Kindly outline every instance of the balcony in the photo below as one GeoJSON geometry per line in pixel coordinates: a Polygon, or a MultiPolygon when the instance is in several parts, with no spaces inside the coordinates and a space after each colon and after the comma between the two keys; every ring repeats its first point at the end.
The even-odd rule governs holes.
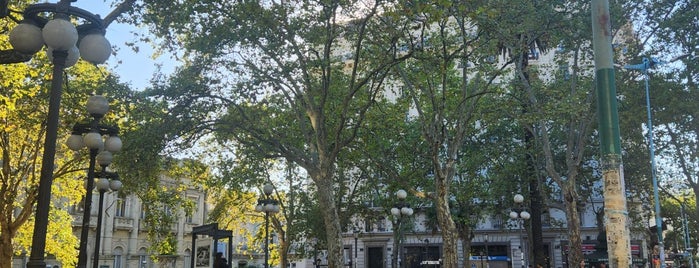
{"type": "Polygon", "coordinates": [[[132,231],[134,227],[134,219],[130,218],[122,217],[115,217],[114,220],[114,228],[119,230],[123,230],[132,231]]]}
{"type": "MultiPolygon", "coordinates": [[[[82,225],[83,219],[83,215],[72,214],[73,217],[72,226],[77,227],[81,227],[82,225]]],[[[97,216],[91,216],[90,218],[89,227],[91,228],[95,228],[97,224],[97,216]]]]}
{"type": "Polygon", "coordinates": [[[192,228],[195,226],[198,226],[198,224],[191,223],[187,222],[186,224],[185,222],[184,229],[184,234],[190,234],[192,232],[192,228]]]}

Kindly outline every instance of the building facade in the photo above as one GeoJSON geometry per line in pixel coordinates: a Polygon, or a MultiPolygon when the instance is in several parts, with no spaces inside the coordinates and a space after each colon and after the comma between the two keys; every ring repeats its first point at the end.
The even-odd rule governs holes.
{"type": "MultiPolygon", "coordinates": [[[[90,223],[90,231],[88,245],[88,268],[119,268],[186,267],[192,257],[191,240],[192,227],[204,224],[206,217],[206,194],[201,190],[190,187],[182,194],[196,205],[193,212],[188,214],[181,208],[163,208],[167,210],[176,210],[178,215],[182,215],[171,228],[177,239],[177,254],[167,256],[158,256],[157,264],[152,258],[148,249],[150,245],[145,220],[146,212],[142,201],[134,195],[120,197],[117,192],[105,193],[99,257],[99,267],[92,267],[95,245],[95,229],[97,221],[99,196],[94,194],[90,223]]],[[[82,220],[82,211],[78,209],[70,209],[74,218],[73,225],[75,234],[79,237],[82,220]]],[[[176,184],[175,180],[162,179],[163,184],[176,184]]]]}
{"type": "MultiPolygon", "coordinates": [[[[413,221],[412,230],[404,231],[402,235],[397,236],[387,213],[385,218],[369,222],[362,219],[355,219],[356,226],[363,227],[344,234],[345,267],[358,268],[383,268],[392,267],[393,257],[396,253],[398,268],[439,267],[442,251],[442,236],[426,226],[427,219],[423,210],[417,209],[415,214],[411,216],[413,221]]],[[[527,224],[522,225],[508,218],[508,214],[487,217],[481,220],[474,232],[474,238],[471,242],[471,249],[469,255],[463,254],[463,241],[458,241],[459,267],[463,267],[467,257],[471,260],[471,268],[527,268],[532,263],[533,255],[530,248],[530,231],[527,224]]],[[[552,208],[543,216],[543,243],[547,262],[544,268],[577,268],[577,265],[571,266],[567,263],[568,243],[564,212],[558,209],[552,208]]],[[[581,237],[583,241],[583,253],[594,264],[595,256],[603,251],[599,246],[598,238],[599,232],[593,208],[589,206],[581,214],[581,237]]],[[[632,234],[631,245],[633,263],[639,267],[643,267],[649,262],[648,243],[643,234],[632,234]]],[[[322,259],[321,264],[326,263],[322,259]]]]}
{"type": "MultiPolygon", "coordinates": [[[[158,256],[156,262],[148,251],[150,244],[148,240],[147,227],[144,220],[146,213],[142,201],[134,195],[119,196],[118,192],[105,192],[104,197],[100,247],[98,267],[93,266],[95,253],[96,229],[98,220],[99,200],[99,193],[95,191],[92,200],[87,247],[87,268],[119,268],[184,267],[188,268],[192,257],[191,240],[192,227],[204,224],[207,210],[206,193],[199,189],[191,187],[182,193],[184,198],[189,198],[195,205],[192,213],[187,213],[181,208],[165,208],[176,210],[181,216],[171,228],[177,239],[177,251],[176,255],[158,256]]],[[[83,215],[82,205],[66,208],[73,217],[73,231],[76,237],[80,237],[83,215]]],[[[26,267],[27,258],[26,254],[15,258],[13,267],[26,267]]],[[[63,265],[49,256],[46,261],[48,267],[63,267],[63,265]]],[[[173,180],[162,179],[162,184],[171,185],[179,183],[173,180]]]]}

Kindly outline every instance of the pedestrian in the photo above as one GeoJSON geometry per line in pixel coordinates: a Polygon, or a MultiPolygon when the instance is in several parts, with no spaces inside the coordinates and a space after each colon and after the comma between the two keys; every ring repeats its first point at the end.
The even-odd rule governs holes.
{"type": "Polygon", "coordinates": [[[223,257],[223,253],[221,252],[217,252],[214,261],[214,268],[228,268],[227,262],[226,258],[223,257]]]}

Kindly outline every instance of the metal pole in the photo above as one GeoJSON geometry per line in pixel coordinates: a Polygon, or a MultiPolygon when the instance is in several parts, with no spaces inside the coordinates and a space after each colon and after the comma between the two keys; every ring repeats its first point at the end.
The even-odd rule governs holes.
{"type": "Polygon", "coordinates": [[[393,267],[396,268],[400,268],[399,262],[400,260],[400,255],[401,231],[401,216],[400,215],[397,221],[397,225],[398,229],[396,233],[396,243],[395,241],[396,246],[394,249],[395,254],[393,267]]]}
{"type": "Polygon", "coordinates": [[[485,242],[486,258],[486,268],[490,268],[489,265],[489,260],[488,243],[488,235],[486,234],[485,242]]]}
{"type": "Polygon", "coordinates": [[[60,106],[62,91],[63,76],[62,75],[65,68],[65,62],[68,54],[67,51],[61,51],[53,50],[54,61],[53,74],[50,92],[46,131],[38,191],[37,206],[35,216],[35,221],[33,233],[30,259],[26,266],[29,268],[46,268],[45,255],[46,239],[51,198],[51,187],[53,179],[53,175],[57,136],[60,106]]]}
{"type": "Polygon", "coordinates": [[[190,257],[190,263],[189,267],[192,268],[194,268],[196,255],[196,243],[197,235],[199,234],[193,233],[192,234],[191,248],[190,257]]]}
{"type": "Polygon", "coordinates": [[[265,254],[264,267],[267,268],[268,268],[269,248],[269,218],[269,212],[265,211],[265,254]]]}
{"type": "Polygon", "coordinates": [[[354,242],[354,252],[355,250],[354,259],[354,268],[357,268],[358,250],[358,238],[356,234],[355,233],[354,242]]]}
{"type": "Polygon", "coordinates": [[[428,252],[429,240],[427,238],[424,240],[425,244],[423,254],[422,261],[425,262],[429,260],[428,257],[428,252]]]}
{"type": "Polygon", "coordinates": [[[98,149],[89,149],[90,154],[89,165],[87,173],[86,186],[85,185],[86,190],[84,202],[83,213],[83,218],[82,222],[79,249],[78,261],[77,268],[87,268],[87,247],[89,231],[89,226],[91,215],[92,191],[94,187],[94,183],[95,165],[96,157],[98,153],[98,149]]]}
{"type": "Polygon", "coordinates": [[[234,237],[230,236],[228,238],[228,255],[227,266],[225,267],[231,268],[232,266],[233,259],[232,257],[233,251],[232,246],[233,248],[233,238],[234,237]]]}
{"type": "Polygon", "coordinates": [[[396,223],[395,235],[394,250],[393,248],[394,253],[391,255],[393,256],[392,261],[392,267],[394,268],[398,268],[400,267],[399,263],[400,255],[400,250],[401,228],[401,220],[402,216],[398,216],[396,223]]]}
{"type": "MultiPolygon", "coordinates": [[[[99,260],[101,237],[101,229],[103,213],[103,203],[105,191],[100,189],[99,194],[99,200],[98,209],[99,207],[98,213],[96,231],[95,243],[95,247],[93,259],[93,268],[98,268],[99,266],[99,260]]],[[[88,191],[91,192],[92,190],[88,191]]]]}
{"type": "Polygon", "coordinates": [[[687,221],[687,216],[685,212],[684,205],[683,203],[680,203],[681,207],[680,206],[683,220],[684,232],[685,237],[684,241],[685,245],[685,252],[687,252],[689,256],[690,268],[695,268],[694,263],[691,245],[691,242],[689,234],[689,229],[687,221]]]}
{"type": "Polygon", "coordinates": [[[616,94],[613,59],[611,23],[608,0],[591,0],[592,39],[596,76],[596,87],[601,158],[601,163],[604,185],[604,206],[609,262],[610,268],[626,268],[631,266],[630,232],[628,228],[628,213],[626,201],[621,152],[619,123],[616,94]]]}
{"type": "Polygon", "coordinates": [[[524,233],[523,235],[524,229],[524,219],[520,218],[519,221],[519,252],[520,250],[519,260],[522,265],[522,268],[526,266],[524,262],[525,258],[524,255],[526,251],[525,252],[524,245],[524,233]]]}
{"type": "Polygon", "coordinates": [[[655,217],[658,240],[660,267],[665,267],[664,241],[663,240],[661,211],[659,197],[659,190],[656,172],[656,167],[654,153],[653,130],[651,111],[651,106],[649,94],[649,90],[648,59],[644,59],[645,69],[644,67],[643,72],[645,83],[645,87],[647,110],[647,117],[648,121],[647,125],[648,129],[648,135],[650,156],[651,170],[655,208],[655,217]]]}

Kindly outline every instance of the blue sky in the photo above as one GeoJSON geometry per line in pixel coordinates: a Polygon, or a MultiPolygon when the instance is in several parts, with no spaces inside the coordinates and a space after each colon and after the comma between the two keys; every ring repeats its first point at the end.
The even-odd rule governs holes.
{"type": "MultiPolygon", "coordinates": [[[[161,67],[163,73],[171,73],[174,69],[177,63],[167,55],[162,55],[153,59],[153,50],[149,44],[138,44],[139,50],[137,53],[124,44],[127,42],[134,42],[137,40],[131,32],[145,32],[147,31],[130,25],[114,22],[106,29],[106,37],[109,41],[111,45],[117,49],[116,55],[111,55],[105,66],[120,76],[122,82],[130,83],[135,90],[141,90],[148,86],[149,82],[157,68],[158,63],[161,67]]],[[[101,16],[104,17],[110,13],[112,9],[111,4],[114,0],[80,0],[72,3],[72,5],[101,16]]]]}

